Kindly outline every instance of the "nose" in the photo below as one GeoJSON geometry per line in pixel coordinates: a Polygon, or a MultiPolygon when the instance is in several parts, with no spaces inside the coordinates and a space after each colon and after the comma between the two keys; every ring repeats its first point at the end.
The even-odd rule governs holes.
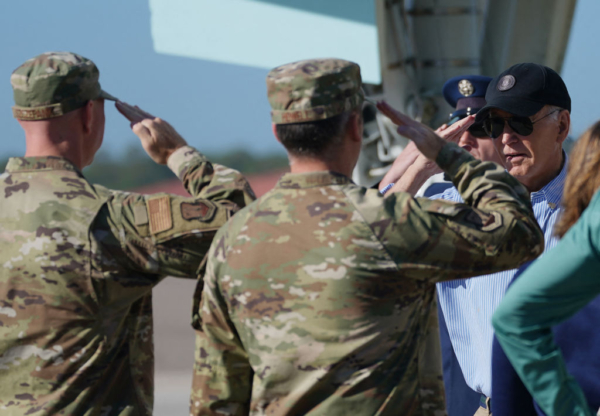
{"type": "Polygon", "coordinates": [[[504,145],[517,141],[517,136],[515,132],[512,129],[507,122],[505,122],[504,127],[504,129],[501,136],[501,141],[504,145]]]}

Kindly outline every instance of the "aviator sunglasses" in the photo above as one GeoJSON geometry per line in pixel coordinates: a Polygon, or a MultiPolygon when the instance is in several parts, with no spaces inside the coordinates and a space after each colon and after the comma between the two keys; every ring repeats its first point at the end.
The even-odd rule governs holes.
{"type": "Polygon", "coordinates": [[[496,139],[503,133],[506,122],[515,133],[522,136],[529,136],[533,131],[533,125],[539,121],[561,110],[553,110],[537,120],[533,121],[528,117],[517,116],[505,117],[501,117],[493,116],[485,118],[481,123],[481,126],[487,136],[496,139]]]}

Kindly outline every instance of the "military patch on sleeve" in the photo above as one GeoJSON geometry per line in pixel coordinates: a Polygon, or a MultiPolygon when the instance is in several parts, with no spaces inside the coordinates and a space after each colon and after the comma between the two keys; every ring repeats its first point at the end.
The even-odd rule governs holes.
{"type": "Polygon", "coordinates": [[[502,218],[500,214],[494,212],[487,214],[474,210],[469,212],[465,219],[469,222],[473,224],[478,228],[485,232],[490,232],[495,230],[502,226],[502,218]]]}
{"type": "Polygon", "coordinates": [[[188,221],[194,220],[198,220],[204,222],[211,220],[214,214],[216,207],[211,203],[207,201],[197,201],[192,203],[185,202],[181,203],[180,207],[181,213],[182,218],[188,221]]]}
{"type": "Polygon", "coordinates": [[[148,214],[146,207],[143,205],[134,205],[133,210],[135,225],[139,226],[142,225],[148,224],[149,221],[148,214]]]}
{"type": "Polygon", "coordinates": [[[503,225],[503,221],[502,216],[498,213],[496,212],[492,212],[485,223],[484,223],[482,227],[482,231],[490,232],[495,230],[499,228],[503,225]]]}
{"type": "Polygon", "coordinates": [[[150,225],[150,233],[155,234],[171,229],[173,225],[171,211],[170,196],[163,196],[161,197],[155,198],[148,200],[147,206],[150,225]]]}

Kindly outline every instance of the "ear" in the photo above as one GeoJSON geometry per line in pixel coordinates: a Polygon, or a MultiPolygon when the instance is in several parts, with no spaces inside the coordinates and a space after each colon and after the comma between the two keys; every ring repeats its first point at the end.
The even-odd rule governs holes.
{"type": "Polygon", "coordinates": [[[347,128],[348,135],[352,141],[357,142],[362,142],[363,136],[363,119],[361,110],[355,110],[351,115],[348,121],[347,128]]]}
{"type": "Polygon", "coordinates": [[[278,126],[274,123],[272,123],[272,130],[273,134],[279,143],[281,143],[281,141],[278,136],[276,126],[278,126]]]}
{"type": "Polygon", "coordinates": [[[89,133],[92,131],[94,112],[94,106],[95,104],[93,100],[89,100],[81,109],[81,120],[84,133],[89,133]]]}
{"type": "Polygon", "coordinates": [[[558,126],[558,133],[557,142],[562,145],[568,136],[570,129],[570,112],[564,110],[559,113],[558,126]]]}

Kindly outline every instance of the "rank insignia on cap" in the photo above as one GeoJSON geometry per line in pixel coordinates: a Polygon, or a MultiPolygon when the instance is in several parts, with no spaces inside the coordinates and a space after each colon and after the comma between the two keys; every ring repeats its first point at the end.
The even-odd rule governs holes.
{"type": "Polygon", "coordinates": [[[462,79],[458,84],[458,89],[461,94],[466,97],[472,95],[475,91],[473,84],[468,80],[466,79],[462,79]]]}
{"type": "Polygon", "coordinates": [[[506,91],[510,89],[515,85],[516,81],[514,76],[510,75],[506,75],[503,77],[498,81],[497,88],[500,91],[506,91]]]}

